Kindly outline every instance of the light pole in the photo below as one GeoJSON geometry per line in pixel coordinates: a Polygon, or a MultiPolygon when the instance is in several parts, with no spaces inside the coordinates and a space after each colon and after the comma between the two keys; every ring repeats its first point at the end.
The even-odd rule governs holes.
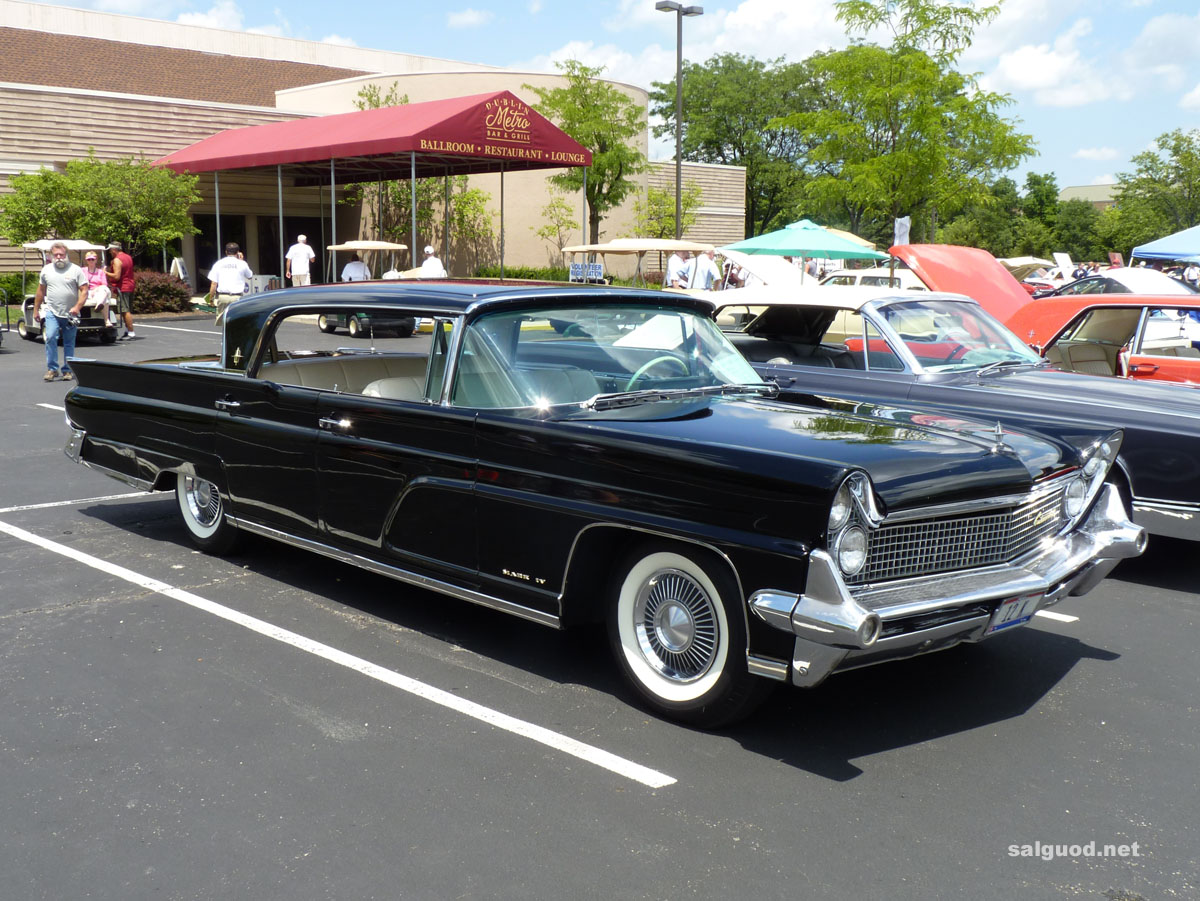
{"type": "Polygon", "coordinates": [[[675,149],[675,199],[676,203],[675,226],[675,240],[682,238],[682,199],[681,140],[682,118],[682,18],[703,15],[703,6],[685,6],[675,0],[658,0],[655,7],[657,11],[674,12],[677,18],[676,102],[675,149]]]}

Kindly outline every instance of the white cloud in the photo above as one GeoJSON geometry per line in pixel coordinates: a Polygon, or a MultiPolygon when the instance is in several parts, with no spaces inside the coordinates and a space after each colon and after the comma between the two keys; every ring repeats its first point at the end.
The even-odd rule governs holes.
{"type": "Polygon", "coordinates": [[[1117,178],[1112,174],[1106,174],[1095,177],[1091,182],[1092,185],[1106,185],[1117,184],[1117,178]]]}
{"type": "Polygon", "coordinates": [[[447,27],[455,29],[482,27],[493,19],[493,12],[468,8],[462,11],[447,13],[447,27]]]}
{"type": "Polygon", "coordinates": [[[1198,85],[1181,98],[1179,102],[1180,107],[1186,109],[1200,109],[1200,84],[1196,84],[1198,85]]]}
{"type": "Polygon", "coordinates": [[[528,11],[532,16],[540,13],[543,7],[542,0],[530,0],[527,6],[528,11]]]}
{"type": "Polygon", "coordinates": [[[341,46],[357,47],[358,45],[353,39],[336,34],[330,34],[320,39],[320,42],[341,46]]]}
{"type": "Polygon", "coordinates": [[[1119,155],[1118,151],[1113,148],[1107,147],[1099,147],[1095,148],[1081,148],[1072,155],[1072,158],[1079,159],[1097,161],[1101,161],[1117,159],[1119,155]]]}
{"type": "Polygon", "coordinates": [[[208,10],[204,12],[183,13],[178,16],[176,21],[181,24],[239,31],[243,30],[243,22],[244,18],[241,8],[232,0],[219,0],[208,10]]]}

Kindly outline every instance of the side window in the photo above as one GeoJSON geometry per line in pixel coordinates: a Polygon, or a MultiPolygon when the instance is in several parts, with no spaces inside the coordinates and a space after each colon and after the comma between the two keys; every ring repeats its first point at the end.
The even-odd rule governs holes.
{"type": "Polygon", "coordinates": [[[1141,308],[1118,308],[1116,309],[1097,309],[1091,310],[1075,320],[1073,324],[1066,329],[1059,340],[1084,341],[1120,346],[1127,344],[1134,335],[1141,313],[1141,308]]]}
{"type": "Polygon", "coordinates": [[[256,377],[283,385],[390,399],[424,401],[430,361],[427,341],[415,334],[415,318],[402,310],[383,309],[373,306],[360,309],[341,307],[315,311],[311,309],[296,311],[276,323],[256,377]]]}
{"type": "Polygon", "coordinates": [[[884,337],[871,322],[866,321],[866,340],[867,344],[866,359],[868,369],[877,370],[900,371],[904,369],[904,364],[884,337]]]}
{"type": "Polygon", "coordinates": [[[1138,352],[1145,355],[1200,358],[1200,311],[1192,311],[1170,308],[1150,308],[1144,324],[1141,342],[1138,352]]]}

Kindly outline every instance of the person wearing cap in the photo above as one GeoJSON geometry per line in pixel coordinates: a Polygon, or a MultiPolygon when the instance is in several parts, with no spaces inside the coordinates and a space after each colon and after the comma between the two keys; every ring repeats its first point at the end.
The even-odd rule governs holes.
{"type": "Polygon", "coordinates": [[[107,276],[104,270],[98,265],[98,254],[94,251],[88,251],[85,255],[85,272],[88,282],[87,304],[93,307],[98,317],[107,325],[108,315],[108,306],[111,294],[107,284],[107,276]]]}
{"type": "Polygon", "coordinates": [[[132,310],[135,288],[135,279],[132,259],[123,249],[121,242],[113,241],[108,244],[108,250],[112,252],[111,270],[106,270],[110,291],[116,296],[118,312],[124,323],[125,331],[118,340],[127,340],[135,338],[132,310]]]}
{"type": "Polygon", "coordinates": [[[315,253],[307,243],[306,235],[299,234],[294,244],[287,250],[285,276],[291,279],[293,286],[310,285],[310,262],[315,259],[315,253]]]}
{"type": "Polygon", "coordinates": [[[435,251],[433,245],[427,245],[424,249],[425,258],[420,268],[419,277],[424,278],[443,278],[447,277],[447,272],[439,258],[435,255],[435,251]]]}

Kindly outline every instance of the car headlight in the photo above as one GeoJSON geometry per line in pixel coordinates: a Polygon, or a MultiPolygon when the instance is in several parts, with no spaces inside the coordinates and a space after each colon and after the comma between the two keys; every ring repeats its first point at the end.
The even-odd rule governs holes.
{"type": "Polygon", "coordinates": [[[837,542],[837,559],[840,569],[847,575],[856,575],[863,567],[866,561],[868,543],[866,531],[859,525],[855,524],[845,529],[840,535],[837,542]]]}
{"type": "Polygon", "coordinates": [[[1073,527],[1088,509],[1100,491],[1115,462],[1123,440],[1123,431],[1117,430],[1085,449],[1083,453],[1083,462],[1076,476],[1066,488],[1063,498],[1063,512],[1068,521],[1068,527],[1073,527]]]}
{"type": "Polygon", "coordinates": [[[869,547],[869,530],[877,527],[882,521],[882,516],[876,504],[873,488],[868,476],[861,472],[854,472],[845,478],[835,494],[830,507],[827,532],[827,547],[842,573],[847,576],[857,575],[866,564],[869,547]]]}

